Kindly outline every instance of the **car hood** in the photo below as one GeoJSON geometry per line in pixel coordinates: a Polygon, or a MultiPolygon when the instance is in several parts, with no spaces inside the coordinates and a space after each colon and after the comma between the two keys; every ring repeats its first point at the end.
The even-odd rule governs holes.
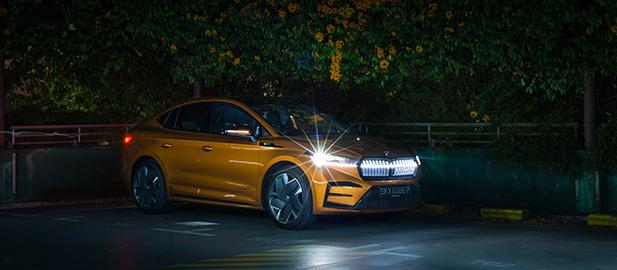
{"type": "MultiPolygon", "coordinates": [[[[326,141],[324,137],[319,137],[319,145],[325,145],[325,149],[329,149],[327,153],[354,158],[375,157],[391,157],[416,156],[410,149],[399,144],[391,143],[387,143],[379,139],[366,136],[361,136],[347,135],[337,140],[334,138],[328,138],[326,141]]],[[[311,138],[310,142],[304,137],[287,137],[287,139],[295,143],[297,147],[303,147],[312,151],[317,145],[317,138],[311,138]]]]}

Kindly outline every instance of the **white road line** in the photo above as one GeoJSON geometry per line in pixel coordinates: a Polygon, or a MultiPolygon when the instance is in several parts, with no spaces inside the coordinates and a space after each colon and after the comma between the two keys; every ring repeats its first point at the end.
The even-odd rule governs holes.
{"type": "Polygon", "coordinates": [[[389,255],[405,257],[414,258],[420,258],[423,256],[412,254],[408,254],[392,252],[385,252],[383,253],[379,253],[380,255],[384,254],[385,255],[389,255]]]}
{"type": "Polygon", "coordinates": [[[377,244],[369,244],[367,245],[361,246],[350,248],[347,249],[350,250],[357,250],[369,248],[373,247],[377,247],[381,245],[377,244]]]}
{"type": "Polygon", "coordinates": [[[399,247],[394,247],[385,249],[377,250],[370,252],[376,255],[389,255],[406,257],[413,258],[421,258],[422,256],[414,254],[408,254],[404,253],[392,252],[398,250],[406,248],[402,246],[399,247]]]}
{"type": "Polygon", "coordinates": [[[151,229],[155,231],[166,232],[182,234],[194,235],[208,237],[215,236],[214,234],[198,233],[199,232],[188,231],[174,230],[159,228],[153,228],[151,229]]]}
{"type": "Polygon", "coordinates": [[[194,227],[204,226],[208,226],[221,225],[218,223],[202,221],[190,221],[188,222],[178,222],[174,224],[181,225],[182,225],[194,227]]]}
{"type": "Polygon", "coordinates": [[[79,219],[86,217],[84,216],[71,216],[73,217],[56,218],[55,219],[55,220],[71,222],[81,222],[81,220],[79,219]]]}

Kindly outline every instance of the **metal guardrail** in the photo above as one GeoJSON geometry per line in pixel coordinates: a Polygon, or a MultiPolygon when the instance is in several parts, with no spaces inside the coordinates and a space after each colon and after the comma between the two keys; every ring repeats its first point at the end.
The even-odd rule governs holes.
{"type": "Polygon", "coordinates": [[[59,145],[68,144],[78,145],[85,144],[110,145],[115,138],[114,136],[119,135],[122,131],[126,131],[136,124],[86,124],[84,125],[19,125],[10,127],[10,147],[25,146],[59,145]]]}
{"type": "MultiPolygon", "coordinates": [[[[501,136],[540,136],[541,134],[537,129],[542,125],[534,123],[505,123],[501,124],[485,123],[467,123],[445,122],[439,123],[417,122],[369,122],[361,124],[364,132],[368,134],[379,136],[387,140],[433,146],[440,144],[456,145],[474,145],[491,144],[498,140],[501,136]]],[[[551,129],[553,135],[563,134],[564,130],[571,129],[572,135],[578,137],[578,123],[563,123],[548,125],[551,129]]]]}

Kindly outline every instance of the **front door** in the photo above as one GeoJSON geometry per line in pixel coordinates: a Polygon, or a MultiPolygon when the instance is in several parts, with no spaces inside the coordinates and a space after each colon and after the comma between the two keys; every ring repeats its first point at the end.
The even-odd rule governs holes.
{"type": "Polygon", "coordinates": [[[229,135],[234,128],[245,127],[253,131],[257,129],[258,123],[253,117],[241,108],[230,103],[214,102],[211,106],[207,141],[203,141],[200,163],[202,177],[198,184],[199,196],[217,200],[251,204],[257,204],[257,182],[258,171],[263,165],[259,163],[259,145],[249,137],[240,137],[236,135],[229,135]]]}

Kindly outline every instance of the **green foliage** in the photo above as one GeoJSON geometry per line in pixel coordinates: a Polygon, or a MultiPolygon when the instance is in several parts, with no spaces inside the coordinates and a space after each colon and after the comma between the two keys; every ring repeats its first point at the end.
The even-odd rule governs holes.
{"type": "Polygon", "coordinates": [[[575,136],[570,129],[564,130],[560,130],[553,127],[549,124],[544,124],[531,131],[539,136],[510,135],[502,136],[498,142],[493,145],[493,154],[496,161],[510,165],[515,164],[522,167],[546,169],[553,172],[574,174],[580,172],[582,160],[578,153],[579,148],[579,144],[575,136]]]}
{"type": "Polygon", "coordinates": [[[307,96],[317,89],[344,93],[329,95],[363,102],[353,111],[346,112],[354,118],[428,121],[482,121],[486,119],[505,121],[541,121],[545,108],[557,109],[569,122],[576,113],[568,103],[582,89],[582,71],[588,69],[599,75],[614,76],[617,72],[614,61],[617,57],[617,1],[591,1],[417,1],[367,0],[341,1],[245,1],[120,1],[75,0],[71,1],[10,1],[0,14],[6,27],[7,46],[3,50],[12,61],[8,78],[13,90],[9,98],[13,112],[22,112],[27,105],[78,112],[103,112],[134,121],[184,97],[195,82],[203,82],[209,94],[294,95],[307,96]],[[480,115],[470,119],[471,111],[480,115]]]}

